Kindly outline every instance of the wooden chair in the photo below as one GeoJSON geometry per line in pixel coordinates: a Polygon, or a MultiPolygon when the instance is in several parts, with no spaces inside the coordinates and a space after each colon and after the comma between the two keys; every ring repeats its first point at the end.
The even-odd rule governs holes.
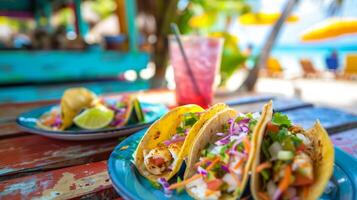
{"type": "Polygon", "coordinates": [[[299,61],[301,68],[303,72],[303,77],[307,78],[311,77],[312,78],[320,77],[321,76],[321,72],[317,70],[314,66],[314,64],[310,61],[312,60],[307,59],[303,58],[305,59],[300,59],[299,61]]]}
{"type": "Polygon", "coordinates": [[[345,60],[345,66],[343,70],[342,75],[344,78],[351,79],[356,79],[357,77],[357,54],[348,54],[350,55],[346,55],[345,60]]]}
{"type": "Polygon", "coordinates": [[[271,57],[267,60],[266,67],[263,71],[263,75],[265,75],[269,77],[282,77],[283,75],[283,69],[278,59],[271,57]]]}

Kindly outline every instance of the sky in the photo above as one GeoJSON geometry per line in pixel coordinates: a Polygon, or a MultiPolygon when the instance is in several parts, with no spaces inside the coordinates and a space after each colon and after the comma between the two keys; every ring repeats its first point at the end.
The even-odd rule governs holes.
{"type": "MultiPolygon", "coordinates": [[[[303,32],[305,30],[317,23],[324,21],[328,17],[326,16],[327,4],[332,0],[300,0],[300,2],[293,12],[293,13],[299,17],[299,21],[295,23],[286,24],[281,31],[277,46],[292,46],[301,45],[299,37],[303,32]]],[[[238,35],[241,45],[245,45],[249,43],[253,44],[255,46],[261,46],[265,39],[271,27],[272,26],[243,26],[237,23],[232,28],[233,33],[238,35]]],[[[287,0],[262,0],[260,1],[254,0],[251,1],[254,11],[261,11],[269,13],[275,13],[281,11],[287,0]]],[[[337,47],[344,46],[357,46],[357,34],[352,36],[342,37],[332,40],[323,42],[318,45],[324,46],[333,46],[337,47]]],[[[357,0],[345,0],[345,1],[338,17],[353,17],[357,18],[357,0]]]]}

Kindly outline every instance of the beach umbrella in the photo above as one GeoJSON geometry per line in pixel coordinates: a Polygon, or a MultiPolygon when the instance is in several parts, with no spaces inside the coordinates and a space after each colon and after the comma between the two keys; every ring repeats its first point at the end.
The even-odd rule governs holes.
{"type": "Polygon", "coordinates": [[[330,18],[320,23],[316,24],[307,30],[301,35],[300,39],[307,42],[310,41],[317,41],[331,39],[344,35],[355,34],[357,33],[357,18],[330,18]]]}
{"type": "MultiPolygon", "coordinates": [[[[281,14],[279,13],[269,13],[259,12],[257,13],[248,13],[240,16],[239,19],[239,23],[243,25],[273,25],[279,18],[281,14]]],[[[287,22],[289,23],[293,23],[298,21],[299,20],[298,16],[294,15],[292,15],[288,17],[287,22]]]]}

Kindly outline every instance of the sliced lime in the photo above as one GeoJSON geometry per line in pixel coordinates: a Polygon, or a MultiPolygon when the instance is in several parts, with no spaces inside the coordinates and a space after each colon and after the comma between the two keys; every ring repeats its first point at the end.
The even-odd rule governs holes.
{"type": "Polygon", "coordinates": [[[92,108],[87,109],[80,114],[75,117],[74,119],[74,123],[78,126],[84,129],[98,129],[103,128],[109,125],[109,124],[112,120],[114,116],[114,112],[104,106],[100,105],[99,105],[92,108]]]}

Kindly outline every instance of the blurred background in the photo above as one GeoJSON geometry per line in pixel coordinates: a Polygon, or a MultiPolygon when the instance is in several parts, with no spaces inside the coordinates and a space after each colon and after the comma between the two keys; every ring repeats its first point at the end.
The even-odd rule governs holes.
{"type": "Polygon", "coordinates": [[[175,0],[10,0],[0,0],[0,103],[58,99],[66,88],[76,86],[85,86],[98,94],[161,88],[175,89],[173,71],[169,61],[167,36],[171,34],[170,27],[171,22],[177,23],[182,34],[189,34],[221,37],[225,39],[220,71],[217,82],[219,86],[216,95],[221,96],[247,92],[272,94],[290,97],[297,97],[312,103],[341,108],[357,114],[357,1],[353,0],[175,0]]]}

